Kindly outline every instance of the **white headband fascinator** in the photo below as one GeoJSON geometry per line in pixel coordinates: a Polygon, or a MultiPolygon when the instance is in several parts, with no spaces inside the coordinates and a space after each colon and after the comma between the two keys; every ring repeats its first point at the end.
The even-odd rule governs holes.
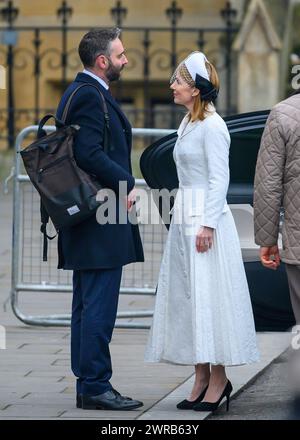
{"type": "Polygon", "coordinates": [[[205,63],[208,61],[205,55],[201,52],[195,51],[185,58],[179,65],[173,75],[171,79],[171,83],[173,83],[175,79],[176,74],[179,68],[184,64],[190,74],[191,77],[195,83],[196,88],[200,89],[201,95],[201,99],[209,101],[213,101],[217,98],[219,90],[217,90],[211,82],[205,63]]]}
{"type": "Polygon", "coordinates": [[[184,59],[182,63],[185,64],[185,65],[189,72],[193,80],[196,81],[196,74],[197,74],[209,81],[210,80],[208,72],[204,63],[208,61],[205,55],[201,52],[194,52],[184,59]]]}

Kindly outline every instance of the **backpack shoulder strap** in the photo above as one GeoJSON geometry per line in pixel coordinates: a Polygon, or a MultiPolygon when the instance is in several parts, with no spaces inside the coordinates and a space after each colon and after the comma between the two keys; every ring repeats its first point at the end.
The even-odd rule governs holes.
{"type": "Polygon", "coordinates": [[[104,140],[104,150],[107,154],[108,149],[113,150],[114,148],[111,142],[110,125],[110,120],[107,105],[104,97],[99,88],[92,84],[86,83],[84,83],[75,88],[75,89],[70,95],[65,106],[61,120],[64,124],[66,121],[67,117],[71,103],[72,100],[75,94],[82,88],[88,86],[95,88],[98,92],[101,98],[104,114],[105,125],[104,140]]]}

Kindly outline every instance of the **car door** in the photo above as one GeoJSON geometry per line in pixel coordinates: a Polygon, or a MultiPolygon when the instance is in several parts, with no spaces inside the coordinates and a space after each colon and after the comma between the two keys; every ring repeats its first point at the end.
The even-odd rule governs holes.
{"type": "MultiPolygon", "coordinates": [[[[234,218],[240,239],[242,254],[252,302],[256,326],[257,330],[266,331],[274,331],[285,330],[294,324],[294,319],[290,302],[286,273],[283,263],[276,272],[263,268],[259,260],[259,247],[254,243],[253,220],[253,187],[257,155],[259,150],[261,137],[270,111],[266,110],[231,116],[225,119],[231,138],[231,143],[229,160],[230,174],[230,182],[227,196],[227,200],[234,218]]],[[[142,154],[140,162],[141,171],[148,186],[152,189],[162,190],[164,187],[170,191],[178,188],[178,179],[175,164],[173,158],[173,151],[177,136],[175,132],[151,144],[142,154]]],[[[159,199],[157,206],[161,216],[163,209],[163,204],[170,202],[159,199]]],[[[167,229],[169,224],[165,222],[167,229]]]]}

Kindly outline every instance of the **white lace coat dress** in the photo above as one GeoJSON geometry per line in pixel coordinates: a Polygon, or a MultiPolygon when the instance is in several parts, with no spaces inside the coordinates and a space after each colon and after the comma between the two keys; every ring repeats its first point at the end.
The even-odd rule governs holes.
{"type": "Polygon", "coordinates": [[[221,364],[227,366],[247,364],[258,360],[258,355],[252,309],[242,258],[239,239],[231,212],[226,201],[226,197],[229,181],[229,156],[230,138],[225,121],[215,112],[202,121],[189,122],[185,116],[178,130],[178,138],[173,153],[179,180],[179,189],[174,203],[172,219],[160,269],[153,322],[146,348],[145,362],[166,362],[184,365],[192,365],[203,363],[221,364]],[[215,229],[212,249],[205,253],[198,253],[196,249],[196,232],[204,225],[215,229]],[[181,216],[183,220],[180,225],[181,216]]]}

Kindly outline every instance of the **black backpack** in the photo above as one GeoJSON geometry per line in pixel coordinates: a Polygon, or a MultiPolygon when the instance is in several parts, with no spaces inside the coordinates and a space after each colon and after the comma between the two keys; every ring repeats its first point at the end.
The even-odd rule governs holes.
{"type": "Polygon", "coordinates": [[[97,192],[102,188],[96,177],[88,174],[77,166],[74,158],[73,147],[75,136],[80,127],[76,125],[65,125],[66,120],[72,98],[78,90],[85,86],[91,86],[96,88],[101,98],[104,112],[105,124],[103,148],[105,153],[108,152],[110,141],[109,115],[104,97],[97,87],[89,84],[82,84],[75,89],[70,96],[65,107],[61,121],[51,114],[45,115],[39,123],[36,141],[20,151],[26,170],[31,181],[39,193],[41,198],[41,231],[44,235],[43,256],[43,261],[47,261],[47,239],[53,240],[56,235],[51,237],[47,233],[47,224],[50,217],[57,231],[76,225],[85,220],[95,213],[101,202],[96,200],[97,192]],[[57,130],[47,136],[43,127],[50,118],[54,118],[57,130]]]}

